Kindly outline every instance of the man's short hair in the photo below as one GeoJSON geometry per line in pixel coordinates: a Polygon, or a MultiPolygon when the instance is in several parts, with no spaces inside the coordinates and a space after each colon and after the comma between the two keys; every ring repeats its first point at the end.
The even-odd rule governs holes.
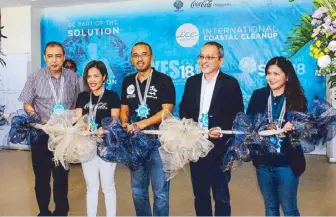
{"type": "Polygon", "coordinates": [[[139,45],[143,45],[148,47],[151,55],[152,55],[152,49],[150,45],[148,43],[144,42],[136,42],[138,43],[134,44],[131,50],[133,50],[134,47],[139,45]]]}
{"type": "Polygon", "coordinates": [[[213,41],[210,41],[206,43],[203,45],[203,47],[207,45],[216,46],[218,50],[218,56],[221,58],[225,57],[224,56],[224,49],[222,45],[217,42],[213,41]]]}
{"type": "Polygon", "coordinates": [[[52,42],[48,42],[45,47],[44,52],[44,56],[46,53],[46,49],[49,47],[55,47],[56,46],[61,47],[63,54],[64,55],[65,55],[65,51],[63,45],[61,43],[54,41],[50,41],[52,42]]]}

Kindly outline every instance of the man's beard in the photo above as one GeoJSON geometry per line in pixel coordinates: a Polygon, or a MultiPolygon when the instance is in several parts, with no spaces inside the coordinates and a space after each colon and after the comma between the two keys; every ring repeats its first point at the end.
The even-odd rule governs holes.
{"type": "Polygon", "coordinates": [[[137,69],[137,71],[141,73],[145,72],[149,69],[151,68],[150,64],[149,66],[143,69],[137,69]]]}

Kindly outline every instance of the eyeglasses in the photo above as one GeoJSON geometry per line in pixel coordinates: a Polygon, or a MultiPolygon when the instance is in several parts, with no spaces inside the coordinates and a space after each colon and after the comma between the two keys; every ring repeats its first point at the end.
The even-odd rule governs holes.
{"type": "Polygon", "coordinates": [[[142,58],[143,59],[149,56],[150,56],[150,54],[144,53],[140,54],[141,55],[137,54],[133,54],[132,57],[132,58],[137,59],[142,58]]]}
{"type": "Polygon", "coordinates": [[[198,55],[197,57],[200,62],[200,60],[204,60],[208,61],[212,60],[216,58],[222,58],[220,56],[214,57],[208,56],[198,55]]]}

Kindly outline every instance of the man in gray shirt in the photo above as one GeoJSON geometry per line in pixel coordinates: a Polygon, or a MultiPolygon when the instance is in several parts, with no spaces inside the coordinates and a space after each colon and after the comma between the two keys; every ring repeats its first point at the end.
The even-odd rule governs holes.
{"type": "MultiPolygon", "coordinates": [[[[24,103],[24,109],[28,112],[37,113],[45,124],[53,113],[60,113],[65,110],[74,108],[79,89],[78,80],[76,74],[67,69],[61,67],[65,59],[65,54],[63,46],[57,42],[49,42],[46,46],[44,52],[44,56],[47,66],[29,75],[26,83],[18,99],[24,103]]],[[[48,142],[49,136],[44,133],[36,142],[31,144],[31,150],[33,169],[35,176],[35,192],[40,212],[38,216],[66,216],[69,210],[69,205],[67,196],[68,192],[68,172],[61,166],[55,166],[55,162],[53,162],[53,153],[48,150],[48,142]],[[51,197],[50,179],[51,173],[53,177],[53,193],[55,205],[55,210],[52,214],[49,209],[50,195],[51,197]]]]}

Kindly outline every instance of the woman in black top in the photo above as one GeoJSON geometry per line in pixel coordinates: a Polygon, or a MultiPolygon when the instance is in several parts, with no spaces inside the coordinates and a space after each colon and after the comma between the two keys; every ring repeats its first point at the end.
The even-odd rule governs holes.
{"type": "Polygon", "coordinates": [[[267,86],[263,88],[254,91],[248,106],[247,114],[252,115],[259,113],[267,113],[270,123],[275,123],[274,127],[284,129],[286,133],[283,137],[277,136],[278,141],[275,145],[278,153],[260,156],[252,156],[254,166],[256,167],[257,176],[259,187],[263,196],[267,216],[280,216],[280,204],[285,215],[290,216],[300,216],[297,206],[297,192],[299,181],[299,176],[305,171],[305,160],[301,146],[295,148],[290,144],[289,137],[292,130],[295,130],[292,124],[286,121],[287,111],[291,110],[303,112],[307,110],[307,101],[300,83],[291,62],[284,57],[273,57],[267,64],[265,70],[267,86]]]}
{"type": "MultiPolygon", "coordinates": [[[[119,96],[115,92],[105,89],[103,84],[106,80],[108,76],[107,70],[105,64],[100,61],[93,60],[86,65],[84,72],[84,81],[90,91],[88,92],[84,91],[79,94],[76,105],[76,115],[79,117],[86,114],[89,114],[90,122],[90,130],[97,133],[98,136],[103,136],[103,131],[101,127],[101,120],[106,117],[119,118],[120,102],[119,96]]],[[[87,200],[87,216],[96,216],[97,214],[99,183],[99,177],[100,177],[105,198],[106,216],[116,216],[116,194],[114,178],[116,163],[107,162],[96,156],[90,161],[83,163],[82,164],[83,171],[87,187],[87,192],[86,196],[87,200]]]]}

